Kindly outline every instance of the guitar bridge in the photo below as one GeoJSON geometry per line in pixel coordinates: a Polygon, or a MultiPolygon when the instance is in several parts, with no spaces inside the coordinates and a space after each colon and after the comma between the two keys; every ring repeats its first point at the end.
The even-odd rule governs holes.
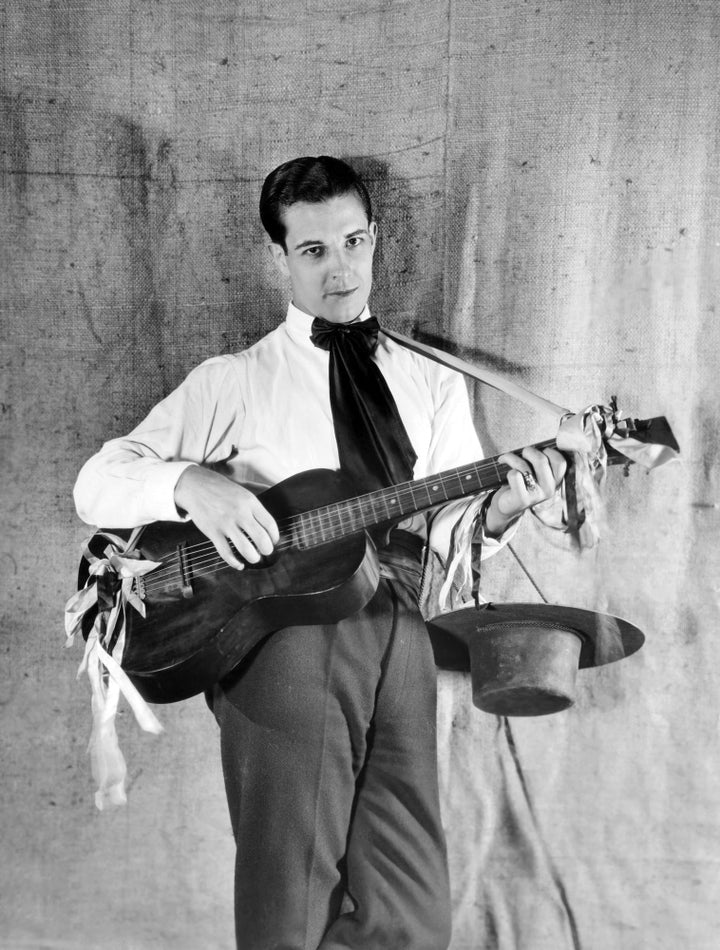
{"type": "Polygon", "coordinates": [[[146,599],[146,587],[144,579],[142,576],[136,576],[134,579],[133,584],[135,592],[142,602],[146,599]]]}
{"type": "Polygon", "coordinates": [[[177,548],[178,560],[180,575],[180,585],[183,598],[188,599],[192,598],[194,594],[192,586],[192,573],[189,560],[186,549],[186,545],[183,541],[177,548]]]}

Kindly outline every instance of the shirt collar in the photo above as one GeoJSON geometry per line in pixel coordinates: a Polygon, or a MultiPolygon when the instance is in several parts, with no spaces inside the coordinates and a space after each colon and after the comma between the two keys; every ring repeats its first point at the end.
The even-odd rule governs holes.
{"type": "MultiPolygon", "coordinates": [[[[300,343],[305,343],[309,346],[315,348],[310,338],[312,324],[314,317],[299,309],[291,302],[288,307],[286,319],[286,327],[289,334],[294,340],[300,343]]],[[[368,319],[371,315],[367,304],[358,318],[360,320],[368,319]]]]}

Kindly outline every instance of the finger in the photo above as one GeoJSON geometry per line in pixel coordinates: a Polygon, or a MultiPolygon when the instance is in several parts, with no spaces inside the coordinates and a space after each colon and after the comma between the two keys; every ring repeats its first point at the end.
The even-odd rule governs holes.
{"type": "Polygon", "coordinates": [[[530,446],[523,449],[522,456],[531,468],[531,482],[533,478],[541,494],[547,498],[554,494],[556,487],[556,480],[549,459],[545,453],[534,447],[530,446]]]}
{"type": "Polygon", "coordinates": [[[257,500],[257,504],[253,509],[253,516],[260,526],[264,529],[272,545],[271,550],[263,553],[269,554],[272,553],[272,548],[279,542],[279,528],[274,518],[266,508],[257,500]]]}
{"type": "Polygon", "coordinates": [[[243,562],[237,557],[232,548],[228,539],[223,534],[217,534],[213,536],[208,535],[220,556],[228,565],[237,570],[243,570],[245,566],[243,562]]]}
{"type": "Polygon", "coordinates": [[[512,469],[520,471],[528,471],[528,464],[516,453],[504,453],[498,457],[498,461],[507,465],[512,469]]]}
{"type": "Polygon", "coordinates": [[[507,476],[508,485],[523,501],[527,499],[529,493],[537,489],[537,481],[532,467],[527,460],[515,453],[507,453],[500,456],[498,460],[509,466],[511,470],[507,476]]]}
{"type": "Polygon", "coordinates": [[[510,453],[500,458],[512,467],[506,479],[511,493],[501,504],[501,511],[508,513],[514,510],[519,512],[535,506],[551,497],[556,490],[549,461],[537,448],[529,447],[520,454],[510,453]]]}
{"type": "Polygon", "coordinates": [[[498,456],[498,462],[505,464],[510,469],[504,478],[508,490],[504,495],[501,491],[500,507],[503,514],[510,514],[525,507],[527,503],[527,490],[524,485],[522,472],[527,470],[527,465],[516,453],[506,453],[498,456]]]}
{"type": "Polygon", "coordinates": [[[529,447],[521,454],[531,462],[537,480],[548,497],[554,494],[564,477],[567,470],[567,461],[564,455],[556,449],[549,448],[540,453],[533,447],[529,447]]]}
{"type": "Polygon", "coordinates": [[[567,469],[567,459],[558,449],[548,448],[544,452],[549,461],[556,485],[559,485],[566,473],[567,469]]]}
{"type": "Polygon", "coordinates": [[[527,507],[530,502],[532,494],[538,492],[538,485],[532,474],[527,468],[517,469],[513,468],[508,474],[507,479],[507,483],[511,492],[512,498],[518,501],[517,507],[523,508],[527,507]]]}
{"type": "Polygon", "coordinates": [[[260,556],[270,556],[274,549],[279,533],[276,523],[270,514],[260,504],[252,507],[249,512],[245,512],[237,521],[237,526],[240,531],[250,543],[260,556]]]}
{"type": "Polygon", "coordinates": [[[228,541],[232,544],[237,552],[247,563],[254,564],[261,560],[261,555],[254,541],[241,525],[235,524],[228,526],[226,533],[228,541]]]}
{"type": "Polygon", "coordinates": [[[275,544],[271,536],[263,525],[254,520],[248,527],[245,533],[248,538],[260,554],[267,557],[272,554],[275,544]]]}

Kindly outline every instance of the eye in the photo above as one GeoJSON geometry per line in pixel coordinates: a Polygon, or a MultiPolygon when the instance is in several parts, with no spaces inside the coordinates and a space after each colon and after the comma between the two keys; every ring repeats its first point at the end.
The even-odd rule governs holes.
{"type": "Polygon", "coordinates": [[[364,243],[364,235],[358,235],[351,237],[347,240],[347,245],[351,247],[356,247],[364,243]]]}
{"type": "Polygon", "coordinates": [[[324,252],[324,248],[321,246],[311,246],[306,248],[302,252],[304,256],[308,256],[316,258],[320,257],[324,252]]]}

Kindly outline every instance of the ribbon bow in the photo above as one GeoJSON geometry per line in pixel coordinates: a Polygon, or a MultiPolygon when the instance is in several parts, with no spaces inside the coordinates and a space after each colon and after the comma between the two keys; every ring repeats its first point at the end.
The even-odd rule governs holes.
{"type": "Polygon", "coordinates": [[[126,800],[125,786],[126,764],[118,743],[115,720],[120,694],[124,695],[142,729],[155,734],[162,732],[162,726],[120,665],[125,641],[125,613],[129,606],[145,616],[145,605],[133,589],[133,580],[158,567],[159,563],[139,558],[133,550],[135,532],[127,542],[114,535],[102,532],[100,536],[109,541],[102,557],[94,556],[87,540],[83,545],[83,554],[89,565],[89,575],[85,585],[68,600],[65,610],[66,647],[72,646],[76,634],[81,632],[84,619],[89,610],[97,607],[97,614],[87,640],[78,675],[87,672],[92,692],[93,727],[89,745],[93,776],[98,786],[95,796],[96,807],[101,810],[108,804],[123,804],[126,800]]]}
{"type": "Polygon", "coordinates": [[[561,419],[556,440],[557,447],[572,458],[573,463],[568,471],[560,493],[531,510],[545,526],[568,531],[580,549],[594,547],[606,523],[601,491],[606,475],[608,445],[632,461],[651,469],[677,459],[679,454],[671,446],[643,441],[634,437],[627,420],[623,420],[614,402],[610,406],[592,405],[578,413],[568,413],[561,419]]]}

